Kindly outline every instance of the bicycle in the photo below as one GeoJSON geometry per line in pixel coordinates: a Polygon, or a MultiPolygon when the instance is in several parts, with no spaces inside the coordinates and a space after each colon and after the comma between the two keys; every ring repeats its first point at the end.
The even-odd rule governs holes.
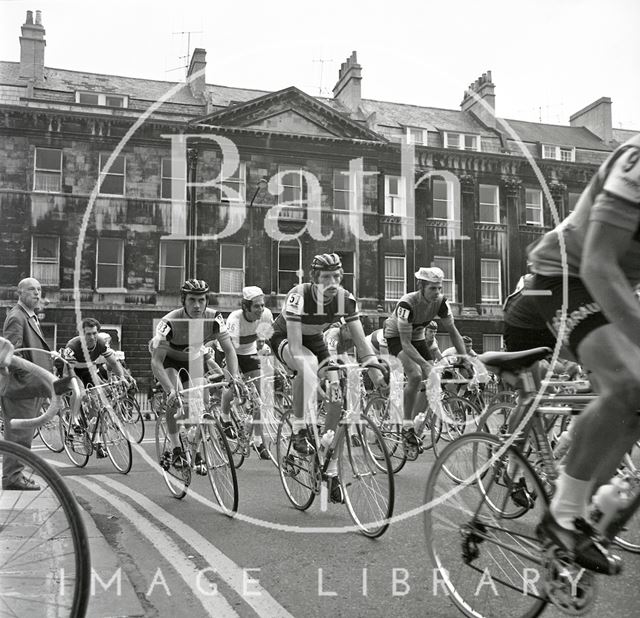
{"type": "MultiPolygon", "coordinates": [[[[1,490],[0,496],[0,603],[6,612],[13,616],[50,615],[80,618],[86,614],[90,594],[91,574],[89,542],[79,506],[61,477],[48,463],[31,451],[17,444],[0,439],[0,459],[10,456],[25,466],[21,474],[39,486],[38,490],[24,491],[1,490]]],[[[35,419],[10,420],[12,426],[36,429],[39,424],[46,423],[56,416],[61,406],[60,385],[66,386],[65,382],[54,383],[55,377],[32,363],[13,357],[10,366],[28,370],[35,379],[40,379],[56,389],[48,410],[35,419]]]]}
{"type": "Polygon", "coordinates": [[[194,385],[188,376],[184,377],[185,371],[181,370],[182,379],[178,378],[176,403],[165,401],[158,414],[155,431],[156,454],[162,470],[164,481],[172,495],[179,500],[185,497],[193,479],[193,473],[203,476],[207,476],[215,497],[223,513],[232,517],[237,511],[239,495],[236,471],[233,461],[232,452],[219,421],[205,406],[202,396],[205,391],[222,386],[221,384],[210,384],[194,385]],[[167,413],[175,414],[177,424],[179,428],[179,438],[185,457],[180,468],[175,468],[167,456],[167,452],[171,457],[172,445],[168,435],[167,420],[167,413]]]}
{"type": "Polygon", "coordinates": [[[65,452],[72,463],[78,467],[84,467],[94,452],[100,457],[105,455],[96,447],[100,443],[104,448],[108,457],[118,472],[126,475],[132,467],[132,452],[131,445],[124,431],[123,426],[108,397],[110,383],[104,384],[85,388],[81,400],[80,410],[77,416],[69,413],[69,407],[63,405],[60,426],[60,430],[65,452]],[[95,440],[100,435],[100,441],[95,440]]]}
{"type": "MultiPolygon", "coordinates": [[[[536,529],[549,505],[549,486],[512,438],[478,432],[464,435],[448,445],[434,464],[427,483],[424,522],[429,555],[454,603],[466,616],[538,616],[550,602],[566,613],[579,614],[588,611],[595,599],[595,574],[578,566],[568,553],[538,536],[536,529]]],[[[529,366],[550,354],[548,347],[514,353],[484,353],[479,359],[499,372],[518,374],[525,404],[534,420],[535,384],[529,366]]],[[[599,540],[606,546],[611,545],[640,507],[640,480],[633,478],[630,484],[630,498],[626,506],[619,510],[599,540]]]]}
{"type": "MultiPolygon", "coordinates": [[[[341,403],[341,415],[337,428],[330,443],[322,446],[319,439],[320,429],[317,425],[318,419],[312,419],[306,430],[316,437],[315,447],[309,455],[304,455],[294,450],[292,442],[294,413],[291,409],[284,413],[278,429],[277,444],[277,456],[281,481],[286,494],[294,507],[299,510],[307,510],[314,501],[316,495],[320,495],[322,511],[326,509],[329,491],[328,484],[332,478],[339,479],[340,492],[352,519],[360,531],[367,537],[374,538],[381,536],[388,528],[393,513],[394,499],[394,481],[392,467],[383,436],[370,418],[354,410],[347,411],[345,390],[341,383],[332,395],[332,401],[341,403]],[[335,454],[337,458],[337,477],[328,475],[329,464],[335,454]],[[358,440],[349,439],[352,434],[356,435],[358,440]]],[[[356,364],[336,366],[341,373],[367,370],[356,364]]],[[[385,369],[378,365],[369,365],[369,368],[385,369]]],[[[343,375],[340,383],[346,381],[343,375]]]]}
{"type": "Polygon", "coordinates": [[[111,392],[106,395],[112,401],[114,410],[121,422],[125,434],[130,442],[140,444],[144,438],[145,432],[145,426],[143,416],[138,402],[130,393],[130,389],[125,388],[125,383],[121,380],[112,378],[109,383],[111,392]]]}

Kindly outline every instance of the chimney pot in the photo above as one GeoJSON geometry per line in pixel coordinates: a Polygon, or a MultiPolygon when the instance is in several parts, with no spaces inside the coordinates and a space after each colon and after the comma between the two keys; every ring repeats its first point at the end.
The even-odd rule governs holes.
{"type": "Polygon", "coordinates": [[[489,82],[492,82],[492,77],[490,69],[486,74],[489,82]]]}
{"type": "Polygon", "coordinates": [[[31,25],[33,24],[33,11],[29,10],[27,11],[26,20],[26,24],[31,25]]]}
{"type": "Polygon", "coordinates": [[[36,25],[42,25],[41,20],[41,10],[36,10],[36,17],[35,21],[36,25]]]}
{"type": "Polygon", "coordinates": [[[353,51],[346,61],[341,63],[337,82],[333,89],[334,98],[338,100],[353,112],[358,112],[361,102],[361,67],[357,61],[357,51],[353,51]]]}

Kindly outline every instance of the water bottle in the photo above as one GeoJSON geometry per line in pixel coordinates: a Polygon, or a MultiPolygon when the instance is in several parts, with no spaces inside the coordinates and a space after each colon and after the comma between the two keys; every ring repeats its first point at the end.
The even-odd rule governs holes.
{"type": "Polygon", "coordinates": [[[327,450],[332,443],[334,439],[335,433],[333,430],[327,430],[323,435],[321,439],[321,445],[324,450],[327,450]]]}
{"type": "Polygon", "coordinates": [[[592,508],[590,514],[591,523],[596,530],[604,535],[608,527],[618,512],[627,505],[630,498],[629,494],[630,486],[629,482],[622,478],[615,476],[608,484],[601,486],[593,497],[592,502],[592,508]]]}
{"type": "Polygon", "coordinates": [[[420,413],[415,417],[414,422],[414,428],[416,435],[421,435],[422,431],[422,425],[426,416],[427,415],[423,412],[424,413],[420,413]]]}

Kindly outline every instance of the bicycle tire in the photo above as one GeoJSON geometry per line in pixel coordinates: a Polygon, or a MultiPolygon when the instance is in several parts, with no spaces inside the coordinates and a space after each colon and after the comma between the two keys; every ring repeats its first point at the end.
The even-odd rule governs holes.
{"type": "MultiPolygon", "coordinates": [[[[44,445],[52,452],[59,453],[64,450],[64,443],[62,439],[60,428],[60,415],[57,414],[38,428],[37,432],[44,445]]],[[[49,405],[43,404],[41,408],[41,412],[45,412],[49,405]]]]}
{"type": "Polygon", "coordinates": [[[388,529],[393,512],[395,494],[394,475],[390,458],[386,448],[383,435],[370,418],[362,414],[356,430],[361,445],[355,446],[349,437],[349,433],[344,426],[338,430],[342,433],[337,446],[338,472],[344,495],[345,503],[352,519],[362,534],[370,538],[378,538],[388,529]],[[377,442],[375,450],[382,454],[386,469],[382,470],[380,464],[373,455],[370,447],[372,435],[377,442]]]}
{"type": "Polygon", "coordinates": [[[126,474],[131,470],[132,464],[132,451],[131,444],[121,428],[121,422],[116,415],[107,409],[101,410],[101,435],[109,458],[117,471],[122,474],[126,474]]]}
{"type": "Polygon", "coordinates": [[[474,425],[472,431],[476,429],[476,421],[480,413],[476,406],[466,399],[458,396],[447,396],[441,402],[445,417],[434,414],[432,418],[431,432],[433,452],[436,458],[444,446],[437,446],[440,441],[447,444],[464,434],[468,430],[470,425],[474,425]]]}
{"type": "Polygon", "coordinates": [[[273,406],[265,405],[262,410],[261,415],[261,419],[263,431],[263,440],[273,464],[277,467],[278,465],[277,450],[278,428],[285,410],[278,402],[274,401],[273,406]]]}
{"type": "Polygon", "coordinates": [[[175,498],[180,499],[184,498],[191,481],[191,474],[189,468],[176,469],[170,465],[166,470],[162,465],[164,453],[168,451],[170,457],[173,450],[167,432],[165,412],[161,411],[157,418],[155,430],[155,434],[156,454],[158,463],[162,472],[165,483],[170,492],[175,498]]]}
{"type": "Polygon", "coordinates": [[[91,589],[91,567],[89,543],[81,512],[73,495],[60,476],[52,467],[34,453],[19,445],[0,440],[0,453],[3,459],[8,455],[17,459],[25,466],[23,473],[27,478],[37,477],[39,491],[20,492],[3,490],[0,494],[0,526],[2,543],[0,549],[0,598],[3,606],[13,616],[53,615],[80,618],[85,616],[91,589]],[[46,609],[50,602],[51,612],[46,609]]]}
{"type": "Polygon", "coordinates": [[[303,511],[309,508],[315,499],[316,491],[316,481],[318,468],[316,454],[304,455],[299,453],[294,450],[291,440],[293,434],[291,420],[294,416],[292,411],[288,411],[283,415],[278,429],[277,446],[277,455],[279,474],[285,493],[295,508],[303,511]]]}
{"type": "Polygon", "coordinates": [[[84,411],[81,412],[82,423],[80,427],[71,427],[70,408],[61,410],[59,427],[64,450],[72,463],[77,467],[82,468],[86,465],[93,451],[91,440],[87,432],[84,411]]]}
{"type": "Polygon", "coordinates": [[[201,426],[201,438],[200,447],[204,453],[204,457],[207,467],[207,474],[215,497],[223,513],[231,517],[237,512],[239,497],[239,492],[236,472],[231,453],[226,437],[218,421],[205,418],[205,422],[201,426]]]}
{"type": "Polygon", "coordinates": [[[139,404],[136,400],[128,397],[119,400],[114,408],[123,425],[124,432],[130,442],[140,444],[144,438],[145,432],[145,425],[143,416],[139,404]]]}
{"type": "Polygon", "coordinates": [[[240,422],[234,410],[232,409],[229,416],[230,421],[224,421],[226,426],[223,429],[229,445],[233,460],[235,469],[239,469],[244,462],[246,455],[246,450],[243,444],[244,440],[244,427],[241,427],[240,422]],[[226,425],[226,423],[230,423],[230,425],[226,425]]]}
{"type": "MultiPolygon", "coordinates": [[[[407,460],[407,456],[402,435],[402,425],[398,423],[394,423],[390,417],[389,406],[389,400],[381,395],[377,395],[370,398],[364,410],[364,414],[373,421],[374,425],[379,429],[383,437],[387,452],[390,458],[393,472],[398,473],[404,466],[407,460]]],[[[376,452],[375,446],[377,442],[375,434],[372,434],[372,442],[371,451],[375,461],[379,466],[380,470],[386,470],[384,454],[381,452],[376,452]]],[[[369,442],[369,436],[365,433],[364,438],[369,442]]]]}
{"type": "Polygon", "coordinates": [[[446,446],[432,468],[426,485],[424,525],[429,556],[437,572],[433,574],[447,590],[449,597],[464,615],[475,618],[482,617],[532,618],[539,615],[549,602],[543,591],[525,585],[533,568],[541,583],[544,577],[542,547],[535,534],[535,528],[548,506],[548,500],[539,478],[527,460],[516,449],[509,449],[499,458],[491,459],[504,446],[500,439],[487,433],[473,432],[462,436],[446,446]],[[528,491],[537,494],[529,509],[518,518],[504,520],[496,510],[486,505],[487,496],[493,491],[504,494],[502,498],[495,497],[494,502],[511,500],[517,483],[507,486],[493,483],[495,464],[505,458],[513,463],[514,476],[522,477],[528,491]],[[449,471],[454,470],[461,483],[452,479],[449,471]],[[488,459],[479,462],[483,453],[488,459]],[[487,573],[492,585],[487,585],[487,573]]]}

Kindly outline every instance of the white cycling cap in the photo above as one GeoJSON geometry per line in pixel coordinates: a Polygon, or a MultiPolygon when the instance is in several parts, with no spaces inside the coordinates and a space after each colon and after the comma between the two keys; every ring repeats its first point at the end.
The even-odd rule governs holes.
{"type": "Polygon", "coordinates": [[[421,267],[415,274],[415,278],[421,280],[427,281],[433,283],[442,283],[444,276],[444,272],[440,268],[436,267],[421,267]]]}
{"type": "Polygon", "coordinates": [[[264,296],[264,293],[260,287],[256,286],[248,286],[243,288],[242,295],[244,300],[250,301],[259,296],[264,296]]]}

